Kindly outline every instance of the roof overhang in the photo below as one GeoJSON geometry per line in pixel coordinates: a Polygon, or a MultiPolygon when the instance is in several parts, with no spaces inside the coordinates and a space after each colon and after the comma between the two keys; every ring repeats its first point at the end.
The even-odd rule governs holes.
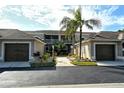
{"type": "Polygon", "coordinates": [[[41,40],[42,39],[35,38],[35,40],[45,45],[46,43],[41,40]]]}
{"type": "MultiPolygon", "coordinates": [[[[114,39],[112,40],[103,40],[105,39],[101,40],[90,39],[82,41],[82,43],[93,42],[98,42],[96,41],[101,42],[120,42],[121,40],[114,39]]],[[[79,42],[75,44],[75,45],[79,45],[79,42]]]]}

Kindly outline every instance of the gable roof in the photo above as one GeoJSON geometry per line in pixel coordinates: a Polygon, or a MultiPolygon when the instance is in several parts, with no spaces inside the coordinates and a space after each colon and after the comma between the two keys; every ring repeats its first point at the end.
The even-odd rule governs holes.
{"type": "Polygon", "coordinates": [[[33,36],[26,33],[22,31],[15,29],[0,29],[0,39],[29,39],[33,40],[35,38],[33,36]]]}
{"type": "MultiPolygon", "coordinates": [[[[40,33],[45,34],[57,34],[55,33],[60,34],[64,34],[65,32],[66,31],[54,30],[37,30],[35,31],[25,31],[26,33],[33,34],[39,33],[42,34],[40,33]]],[[[91,34],[96,32],[82,32],[82,34],[91,34]]],[[[79,34],[81,32],[77,31],[76,34],[79,34]]]]}
{"type": "MultiPolygon", "coordinates": [[[[119,41],[124,40],[124,32],[114,32],[110,31],[112,32],[108,31],[100,31],[102,32],[94,33],[89,34],[88,38],[87,38],[81,42],[83,43],[91,41],[119,41]]],[[[80,43],[78,42],[74,45],[78,45],[80,43]]]]}
{"type": "Polygon", "coordinates": [[[88,36],[90,37],[86,39],[100,40],[118,40],[118,38],[119,32],[113,32],[101,31],[102,32],[94,33],[93,33],[88,36]]]}

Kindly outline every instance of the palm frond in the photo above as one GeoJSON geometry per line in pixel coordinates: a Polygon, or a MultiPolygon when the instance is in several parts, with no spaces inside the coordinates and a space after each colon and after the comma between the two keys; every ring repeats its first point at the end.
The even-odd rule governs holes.
{"type": "Polygon", "coordinates": [[[61,25],[65,24],[71,20],[70,18],[65,16],[60,23],[60,25],[61,25]]]}
{"type": "Polygon", "coordinates": [[[79,22],[81,22],[81,18],[82,20],[81,15],[81,8],[79,7],[75,12],[74,10],[73,16],[74,14],[74,19],[78,21],[79,22]]]}
{"type": "Polygon", "coordinates": [[[93,30],[93,26],[92,26],[87,23],[87,24],[84,25],[89,29],[93,30]]]}
{"type": "Polygon", "coordinates": [[[101,27],[101,21],[97,19],[88,19],[90,20],[86,20],[86,23],[93,25],[91,26],[96,26],[97,28],[101,27]]]}
{"type": "Polygon", "coordinates": [[[67,26],[65,32],[66,37],[70,37],[74,35],[72,34],[75,34],[76,30],[78,26],[77,25],[76,27],[77,23],[76,21],[72,19],[72,20],[69,21],[67,26]]]}

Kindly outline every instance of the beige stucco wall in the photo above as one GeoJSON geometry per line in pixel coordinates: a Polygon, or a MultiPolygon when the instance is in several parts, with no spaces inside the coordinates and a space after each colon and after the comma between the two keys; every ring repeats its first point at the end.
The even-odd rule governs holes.
{"type": "Polygon", "coordinates": [[[34,52],[40,52],[41,56],[43,55],[44,51],[44,43],[43,43],[39,41],[35,40],[34,43],[34,52]]]}
{"type": "Polygon", "coordinates": [[[115,59],[119,60],[124,61],[124,57],[122,53],[123,52],[123,48],[122,45],[124,42],[124,40],[122,40],[122,41],[117,43],[117,52],[118,50],[117,54],[117,58],[115,59]]]}
{"type": "Polygon", "coordinates": [[[118,49],[117,48],[118,51],[118,56],[122,56],[122,43],[124,42],[119,42],[117,43],[118,49]]]}
{"type": "MultiPolygon", "coordinates": [[[[81,52],[82,50],[81,54],[81,57],[85,59],[87,59],[85,58],[91,59],[91,43],[90,42],[88,43],[83,43],[81,48],[82,48],[81,52]]],[[[74,53],[79,56],[80,52],[80,48],[78,44],[75,49],[75,52],[74,53]]]]}
{"type": "MultiPolygon", "coordinates": [[[[122,44],[124,41],[120,42],[104,42],[96,41],[98,42],[94,41],[96,42],[91,41],[93,42],[89,41],[91,42],[82,43],[82,56],[83,58],[87,58],[93,60],[95,60],[95,46],[93,45],[97,44],[101,44],[99,43],[104,44],[115,44],[116,45],[115,49],[116,48],[115,50],[116,54],[116,60],[120,59],[124,59],[124,58],[121,57],[123,57],[122,54],[122,44]]],[[[80,54],[79,49],[79,45],[77,45],[76,48],[78,51],[74,53],[77,54],[79,57],[79,52],[80,54]]]]}
{"type": "Polygon", "coordinates": [[[78,56],[79,56],[80,51],[79,46],[80,45],[76,45],[74,49],[74,54],[78,56]]]}
{"type": "Polygon", "coordinates": [[[86,58],[91,59],[91,43],[89,42],[85,43],[83,43],[82,46],[82,51],[81,55],[84,59],[88,59],[86,58]]]}

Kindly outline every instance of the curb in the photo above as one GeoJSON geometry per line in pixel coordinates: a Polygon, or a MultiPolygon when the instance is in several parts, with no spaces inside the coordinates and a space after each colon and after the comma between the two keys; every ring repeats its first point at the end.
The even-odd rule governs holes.
{"type": "Polygon", "coordinates": [[[39,86],[34,86],[34,88],[124,88],[124,83],[102,83],[100,84],[81,84],[67,85],[53,85],[39,86]]]}

